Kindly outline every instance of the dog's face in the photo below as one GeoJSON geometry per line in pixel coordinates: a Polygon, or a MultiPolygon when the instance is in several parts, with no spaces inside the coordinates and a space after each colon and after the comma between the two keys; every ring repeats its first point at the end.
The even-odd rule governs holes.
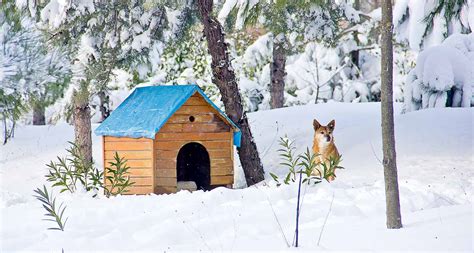
{"type": "Polygon", "coordinates": [[[335,126],[335,120],[330,121],[327,126],[323,126],[315,119],[314,118],[313,125],[315,131],[314,140],[314,141],[322,144],[327,143],[329,143],[333,141],[333,133],[335,126]]]}

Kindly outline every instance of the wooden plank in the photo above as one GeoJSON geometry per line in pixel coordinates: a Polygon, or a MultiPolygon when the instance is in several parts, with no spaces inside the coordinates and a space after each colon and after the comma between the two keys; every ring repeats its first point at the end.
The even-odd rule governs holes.
{"type": "Polygon", "coordinates": [[[233,167],[233,161],[231,159],[227,158],[217,158],[215,159],[211,159],[211,167],[216,167],[214,166],[221,167],[233,167]]]}
{"type": "Polygon", "coordinates": [[[129,188],[129,192],[127,192],[123,195],[131,195],[135,194],[140,195],[153,193],[153,188],[150,184],[149,186],[132,186],[129,188]]]}
{"type": "MultiPolygon", "coordinates": [[[[138,159],[151,159],[153,155],[152,153],[154,153],[151,151],[117,151],[119,157],[123,157],[128,160],[132,160],[133,159],[137,160],[138,159]]],[[[113,160],[115,155],[115,151],[105,151],[105,155],[106,159],[108,159],[113,160]]]]}
{"type": "MultiPolygon", "coordinates": [[[[128,172],[127,176],[134,177],[152,177],[153,175],[153,170],[150,166],[150,168],[139,168],[131,167],[128,171],[128,172]]],[[[104,179],[106,174],[107,174],[105,170],[104,172],[104,179]]]]}
{"type": "Polygon", "coordinates": [[[223,123],[189,123],[187,124],[183,124],[181,128],[181,131],[186,133],[193,132],[225,132],[229,131],[229,126],[228,126],[223,123]]]}
{"type": "Polygon", "coordinates": [[[153,193],[156,185],[155,176],[156,178],[156,154],[154,150],[155,150],[155,141],[153,140],[149,140],[151,141],[152,149],[152,179],[153,193]]]}
{"type": "MultiPolygon", "coordinates": [[[[134,168],[151,168],[153,167],[153,163],[152,159],[141,159],[133,160],[135,159],[130,159],[126,162],[127,166],[134,168]]],[[[105,160],[104,161],[104,167],[108,167],[110,166],[109,162],[115,162],[115,160],[111,159],[107,159],[105,160]]]]}
{"type": "Polygon", "coordinates": [[[183,130],[183,124],[179,123],[180,124],[171,124],[167,123],[158,131],[162,133],[167,133],[172,132],[170,133],[177,132],[182,132],[183,130]]]}
{"type": "Polygon", "coordinates": [[[153,170],[152,168],[141,168],[139,169],[131,168],[127,171],[129,172],[129,176],[134,178],[137,177],[148,177],[153,178],[154,175],[153,170]]]}
{"type": "MultiPolygon", "coordinates": [[[[205,114],[193,114],[195,124],[196,123],[204,123],[221,122],[221,119],[220,119],[212,113],[207,113],[205,114]]],[[[181,115],[175,114],[169,118],[166,124],[181,123],[190,123],[189,118],[192,115],[184,114],[181,115]]]]}
{"type": "Polygon", "coordinates": [[[230,139],[228,140],[224,140],[206,141],[202,142],[202,145],[206,147],[207,150],[220,149],[224,148],[229,146],[230,140],[230,139]]]}
{"type": "Polygon", "coordinates": [[[163,126],[160,130],[159,132],[162,133],[182,133],[180,132],[188,133],[192,133],[196,132],[197,133],[202,132],[206,133],[221,132],[228,132],[230,128],[229,126],[222,122],[214,123],[193,123],[187,122],[189,123],[168,123],[163,126]]]}
{"type": "Polygon", "coordinates": [[[168,169],[176,169],[176,160],[170,159],[158,159],[160,158],[156,159],[156,168],[157,170],[168,169]]]}
{"type": "Polygon", "coordinates": [[[155,170],[155,177],[160,178],[176,178],[177,176],[177,172],[176,168],[172,169],[159,169],[155,170]]]}
{"type": "Polygon", "coordinates": [[[183,104],[188,106],[191,105],[200,105],[204,106],[209,104],[201,97],[197,96],[193,96],[191,97],[183,104]]]}
{"type": "Polygon", "coordinates": [[[177,188],[176,186],[172,187],[174,186],[155,186],[154,191],[156,194],[171,193],[175,193],[177,192],[177,188]]]}
{"type": "MultiPolygon", "coordinates": [[[[173,141],[169,140],[171,141],[156,141],[155,143],[156,150],[168,151],[173,150],[180,150],[184,145],[188,143],[189,142],[183,141],[173,141]]],[[[205,150],[221,149],[229,146],[230,144],[230,139],[228,140],[223,140],[201,141],[193,141],[202,145],[207,149],[205,150]]]]}
{"type": "Polygon", "coordinates": [[[231,153],[229,149],[224,148],[219,150],[218,149],[210,150],[208,151],[210,159],[221,158],[229,158],[230,160],[231,153]]]}
{"type": "Polygon", "coordinates": [[[174,113],[178,115],[183,114],[191,114],[195,113],[197,114],[202,113],[206,113],[211,112],[212,114],[212,107],[208,105],[202,105],[204,106],[198,105],[183,105],[174,113]]]}
{"type": "Polygon", "coordinates": [[[102,136],[102,154],[103,166],[104,170],[103,168],[104,173],[103,178],[103,183],[105,186],[106,180],[106,170],[105,168],[110,164],[106,162],[105,154],[105,150],[104,145],[105,147],[105,142],[106,136],[102,136]]]}
{"type": "Polygon", "coordinates": [[[211,185],[222,185],[233,184],[234,177],[229,175],[227,176],[211,176],[211,185]]]}
{"type": "Polygon", "coordinates": [[[130,180],[130,182],[134,182],[134,185],[132,186],[148,186],[153,185],[153,180],[155,179],[151,176],[147,177],[132,177],[131,175],[130,180]]]}
{"type": "Polygon", "coordinates": [[[156,155],[156,158],[158,159],[173,160],[177,160],[178,150],[163,151],[164,150],[157,150],[155,151],[156,155]]]}
{"type": "Polygon", "coordinates": [[[116,141],[112,142],[105,142],[104,150],[109,151],[135,151],[148,150],[152,150],[153,146],[153,142],[152,141],[144,142],[133,142],[116,141]]]}
{"type": "Polygon", "coordinates": [[[182,141],[155,141],[155,150],[178,150],[188,142],[182,141]]]}
{"type": "Polygon", "coordinates": [[[174,177],[167,178],[161,177],[156,177],[155,180],[156,186],[169,186],[176,187],[177,185],[177,179],[174,177]]]}
{"type": "Polygon", "coordinates": [[[142,138],[138,138],[120,137],[108,136],[104,136],[106,142],[148,142],[152,139],[142,138]]]}
{"type": "Polygon", "coordinates": [[[211,176],[218,176],[233,175],[233,168],[231,167],[213,167],[215,168],[211,168],[211,176]]]}
{"type": "Polygon", "coordinates": [[[200,141],[217,140],[227,140],[231,137],[230,132],[214,133],[162,133],[158,132],[156,136],[156,138],[160,141],[170,140],[173,141],[182,140],[187,141],[202,140],[200,141]]]}
{"type": "Polygon", "coordinates": [[[234,157],[234,144],[233,131],[231,128],[230,134],[232,137],[230,139],[230,145],[231,155],[232,169],[234,165],[234,163],[233,165],[234,157]]]}

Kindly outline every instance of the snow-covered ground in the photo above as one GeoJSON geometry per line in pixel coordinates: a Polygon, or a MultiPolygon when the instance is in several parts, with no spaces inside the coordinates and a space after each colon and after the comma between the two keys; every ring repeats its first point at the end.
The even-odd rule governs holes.
{"type": "MultiPolygon", "coordinates": [[[[337,171],[337,181],[304,188],[303,203],[300,224],[300,245],[302,250],[332,250],[382,251],[387,250],[462,251],[473,252],[473,235],[472,198],[474,178],[473,143],[473,126],[474,110],[470,108],[454,108],[430,109],[400,115],[401,105],[396,105],[396,137],[403,229],[390,231],[385,228],[385,206],[381,146],[380,103],[347,104],[343,103],[328,103],[257,112],[249,115],[258,146],[266,171],[284,175],[284,168],[280,167],[277,151],[279,137],[286,135],[295,140],[299,152],[312,145],[312,119],[316,118],[323,124],[334,118],[336,122],[335,138],[346,169],[337,171]],[[327,222],[322,231],[326,216],[327,222]]],[[[65,214],[69,219],[64,232],[47,230],[51,223],[42,220],[44,211],[39,202],[32,197],[33,190],[45,183],[46,164],[58,155],[63,156],[68,143],[73,137],[72,126],[61,124],[56,126],[19,126],[15,137],[8,145],[0,147],[0,195],[1,227],[0,246],[2,252],[23,251],[71,252],[76,251],[232,251],[255,250],[294,250],[286,245],[293,242],[295,223],[296,185],[276,187],[268,175],[266,183],[242,189],[233,190],[220,188],[207,192],[182,192],[166,195],[104,197],[92,198],[86,194],[58,194],[58,189],[54,189],[54,194],[68,205],[65,214]]],[[[94,159],[101,162],[101,143],[99,137],[94,137],[94,159]]],[[[236,172],[236,187],[243,188],[244,181],[242,172],[239,168],[236,172]]]]}

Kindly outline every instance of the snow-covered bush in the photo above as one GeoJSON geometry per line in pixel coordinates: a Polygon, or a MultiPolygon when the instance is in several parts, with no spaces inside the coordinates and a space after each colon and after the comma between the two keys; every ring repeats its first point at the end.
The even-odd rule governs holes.
{"type": "Polygon", "coordinates": [[[458,0],[444,1],[422,0],[397,0],[395,4],[393,11],[394,32],[396,41],[407,43],[414,51],[419,51],[438,44],[442,43],[445,38],[452,34],[459,33],[470,33],[474,27],[474,6],[471,0],[458,0]]]}
{"type": "Polygon", "coordinates": [[[472,91],[474,84],[474,34],[454,34],[449,37],[440,45],[431,47],[421,52],[418,57],[415,68],[411,70],[407,78],[407,83],[405,91],[405,111],[413,111],[426,108],[435,107],[468,107],[474,104],[472,91]]]}

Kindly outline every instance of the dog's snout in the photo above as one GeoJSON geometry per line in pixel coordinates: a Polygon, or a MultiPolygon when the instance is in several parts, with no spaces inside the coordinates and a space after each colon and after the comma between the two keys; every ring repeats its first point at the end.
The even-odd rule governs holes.
{"type": "Polygon", "coordinates": [[[330,135],[326,135],[326,138],[327,142],[330,142],[331,138],[330,135]]]}

